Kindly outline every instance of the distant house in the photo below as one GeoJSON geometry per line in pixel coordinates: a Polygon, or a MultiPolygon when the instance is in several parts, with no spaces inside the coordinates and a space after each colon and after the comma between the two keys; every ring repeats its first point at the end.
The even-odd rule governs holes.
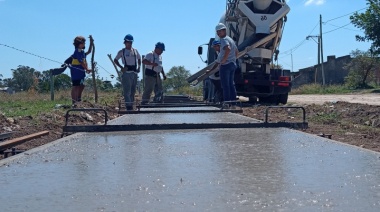
{"type": "Polygon", "coordinates": [[[12,88],[8,87],[2,87],[1,89],[0,87],[0,92],[2,92],[10,94],[14,94],[15,92],[12,88]]]}
{"type": "MultiPolygon", "coordinates": [[[[323,63],[324,69],[325,79],[325,83],[329,85],[334,84],[344,84],[344,78],[348,75],[349,71],[343,68],[345,65],[349,63],[352,59],[349,54],[345,56],[336,58],[335,56],[328,56],[327,61],[323,63]]],[[[322,84],[323,79],[322,78],[322,70],[321,65],[314,65],[314,66],[301,69],[297,72],[292,72],[293,84],[293,88],[296,88],[302,85],[306,84],[315,83],[322,84]]]]}

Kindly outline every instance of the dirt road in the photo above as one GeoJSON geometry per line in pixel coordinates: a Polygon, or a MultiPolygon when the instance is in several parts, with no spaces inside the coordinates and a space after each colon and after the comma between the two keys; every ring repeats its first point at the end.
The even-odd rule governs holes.
{"type": "Polygon", "coordinates": [[[320,105],[326,102],[335,102],[342,101],[352,103],[366,104],[373,105],[380,105],[380,94],[354,94],[338,95],[334,94],[336,95],[289,95],[288,103],[307,104],[318,104],[320,105]]]}

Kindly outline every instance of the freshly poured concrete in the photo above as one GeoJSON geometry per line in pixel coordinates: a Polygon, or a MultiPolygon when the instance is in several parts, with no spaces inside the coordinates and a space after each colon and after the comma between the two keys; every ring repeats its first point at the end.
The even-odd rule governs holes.
{"type": "MultiPolygon", "coordinates": [[[[380,154],[287,129],[213,129],[211,130],[189,130],[98,133],[82,133],[57,141],[52,145],[29,152],[25,155],[0,162],[5,164],[0,167],[0,186],[2,190],[0,197],[0,204],[11,211],[230,211],[234,210],[241,211],[380,211],[380,154]]],[[[170,114],[146,115],[127,115],[116,121],[120,123],[128,123],[132,121],[140,123],[186,123],[220,122],[256,121],[242,116],[231,114],[170,114]]]]}

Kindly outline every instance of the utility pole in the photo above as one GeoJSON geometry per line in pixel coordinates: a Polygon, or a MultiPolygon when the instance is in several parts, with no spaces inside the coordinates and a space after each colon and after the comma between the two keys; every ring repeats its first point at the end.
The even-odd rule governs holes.
{"type": "MultiPolygon", "coordinates": [[[[315,36],[307,36],[306,38],[308,41],[310,37],[311,38],[315,41],[314,38],[316,38],[319,40],[315,42],[319,45],[318,46],[318,67],[321,67],[322,79],[322,84],[324,87],[325,83],[325,77],[324,66],[323,53],[323,49],[322,32],[322,17],[320,14],[320,34],[315,36]]],[[[315,78],[315,82],[317,78],[317,71],[319,70],[316,70],[315,78]]]]}
{"type": "Polygon", "coordinates": [[[321,62],[322,74],[322,80],[323,80],[322,84],[324,87],[325,83],[325,76],[323,62],[324,64],[323,55],[323,46],[322,31],[322,15],[320,15],[320,37],[319,35],[320,43],[319,41],[320,45],[320,52],[322,63],[321,62]]]}
{"type": "MultiPolygon", "coordinates": [[[[291,51],[291,68],[292,66],[291,70],[292,68],[291,72],[293,72],[293,61],[292,48],[291,51]]],[[[277,61],[278,61],[278,60],[277,59],[277,61]]]]}
{"type": "Polygon", "coordinates": [[[318,47],[318,58],[317,63],[318,63],[317,67],[315,71],[315,83],[317,83],[318,67],[320,67],[321,63],[320,60],[321,62],[320,57],[320,49],[321,51],[320,45],[321,47],[320,42],[321,40],[319,35],[315,35],[317,36],[307,36],[306,39],[309,40],[311,38],[317,43],[318,47]],[[319,39],[316,41],[313,39],[315,38],[319,39]]]}

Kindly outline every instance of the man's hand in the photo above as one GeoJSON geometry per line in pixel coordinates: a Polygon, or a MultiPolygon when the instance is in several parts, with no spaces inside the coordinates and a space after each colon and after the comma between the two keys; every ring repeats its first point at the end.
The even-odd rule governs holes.
{"type": "Polygon", "coordinates": [[[138,66],[137,68],[137,72],[140,73],[141,69],[140,68],[142,67],[138,66]]]}
{"type": "Polygon", "coordinates": [[[92,72],[92,70],[91,69],[87,69],[86,72],[88,74],[92,72]]]}
{"type": "Polygon", "coordinates": [[[166,75],[163,75],[163,80],[166,80],[167,79],[166,75]]]}

